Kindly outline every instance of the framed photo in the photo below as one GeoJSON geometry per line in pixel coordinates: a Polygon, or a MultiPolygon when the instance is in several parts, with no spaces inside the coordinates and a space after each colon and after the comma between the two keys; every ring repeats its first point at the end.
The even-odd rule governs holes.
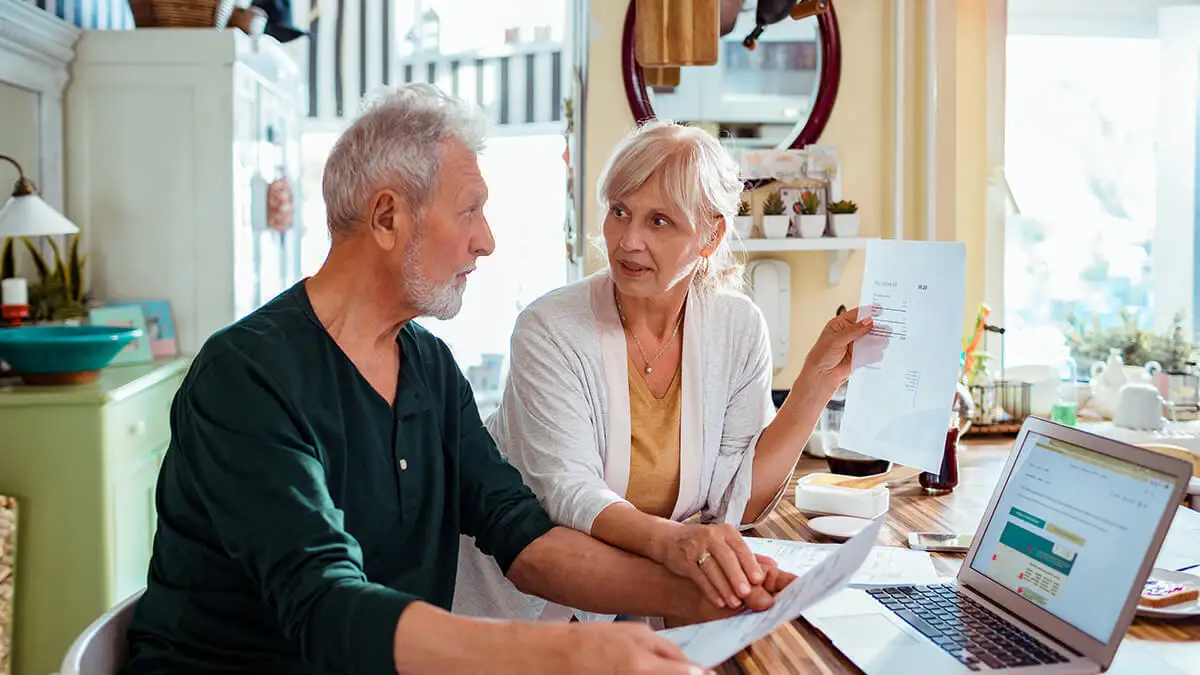
{"type": "Polygon", "coordinates": [[[14,622],[14,602],[16,578],[16,555],[18,520],[18,507],[15,499],[6,495],[0,495],[0,675],[9,675],[12,671],[12,661],[14,622]]]}
{"type": "Polygon", "coordinates": [[[130,301],[113,301],[105,304],[112,306],[122,306],[135,305],[141,308],[146,324],[146,332],[149,338],[151,351],[154,358],[165,358],[178,356],[178,341],[169,299],[150,299],[130,301]]]}
{"type": "Polygon", "coordinates": [[[111,361],[110,365],[145,363],[153,361],[150,336],[147,330],[146,321],[140,305],[107,305],[90,310],[89,317],[91,324],[98,325],[129,327],[141,329],[141,336],[130,343],[111,361]]]}

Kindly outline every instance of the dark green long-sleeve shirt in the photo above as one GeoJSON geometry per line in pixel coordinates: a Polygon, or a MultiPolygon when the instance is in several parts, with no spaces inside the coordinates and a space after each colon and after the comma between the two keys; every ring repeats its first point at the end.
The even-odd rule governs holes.
{"type": "Polygon", "coordinates": [[[211,338],[199,352],[171,408],[172,437],[157,486],[158,525],[145,595],[137,607],[129,635],[132,659],[124,673],[237,673],[305,675],[319,673],[393,673],[393,635],[400,613],[418,598],[449,610],[453,595],[460,533],[469,535],[506,570],[522,549],[553,525],[515,469],[502,460],[478,415],[471,391],[444,343],[411,322],[398,335],[402,361],[394,408],[371,387],[318,322],[301,282],[251,315],[211,338]]]}

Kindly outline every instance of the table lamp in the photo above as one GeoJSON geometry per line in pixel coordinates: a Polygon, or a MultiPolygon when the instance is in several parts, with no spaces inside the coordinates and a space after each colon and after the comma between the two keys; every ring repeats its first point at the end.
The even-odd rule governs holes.
{"type": "MultiPolygon", "coordinates": [[[[0,211],[0,242],[7,238],[18,237],[72,234],[79,232],[78,227],[39,197],[35,186],[25,175],[20,165],[11,157],[0,155],[0,160],[6,161],[16,167],[19,176],[11,196],[0,211]]],[[[23,278],[0,279],[0,324],[19,325],[29,314],[27,281],[23,278]]]]}

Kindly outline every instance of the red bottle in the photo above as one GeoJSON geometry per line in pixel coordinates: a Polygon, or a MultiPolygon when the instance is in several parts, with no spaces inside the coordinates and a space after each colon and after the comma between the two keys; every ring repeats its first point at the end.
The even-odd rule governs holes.
{"type": "Polygon", "coordinates": [[[959,427],[953,423],[947,431],[941,467],[938,473],[922,472],[919,477],[919,484],[928,491],[935,494],[943,494],[951,491],[958,485],[959,479],[958,454],[959,427]]]}

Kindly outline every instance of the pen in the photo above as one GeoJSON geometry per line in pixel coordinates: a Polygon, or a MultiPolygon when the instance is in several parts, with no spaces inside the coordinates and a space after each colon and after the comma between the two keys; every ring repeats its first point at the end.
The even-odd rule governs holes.
{"type": "Polygon", "coordinates": [[[1177,572],[1181,572],[1193,569],[1199,567],[1200,567],[1200,563],[1196,564],[1194,564],[1180,568],[1176,570],[1177,572]]]}

